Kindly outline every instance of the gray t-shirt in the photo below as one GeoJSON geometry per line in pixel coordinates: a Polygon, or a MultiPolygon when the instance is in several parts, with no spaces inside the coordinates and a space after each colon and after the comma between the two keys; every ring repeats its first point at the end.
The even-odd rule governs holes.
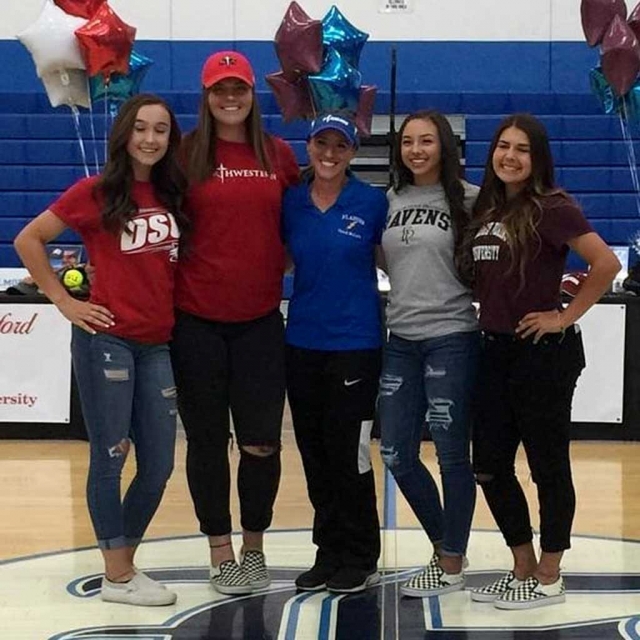
{"type": "MultiPolygon", "coordinates": [[[[390,189],[387,194],[389,206],[386,228],[382,237],[382,245],[387,265],[391,288],[387,313],[387,328],[397,336],[410,340],[422,340],[458,332],[476,331],[478,325],[472,301],[472,292],[459,281],[454,264],[454,238],[451,217],[444,190],[441,184],[425,186],[406,185],[399,194],[390,189]]],[[[470,211],[480,189],[476,186],[463,182],[465,190],[465,205],[470,211]]]]}

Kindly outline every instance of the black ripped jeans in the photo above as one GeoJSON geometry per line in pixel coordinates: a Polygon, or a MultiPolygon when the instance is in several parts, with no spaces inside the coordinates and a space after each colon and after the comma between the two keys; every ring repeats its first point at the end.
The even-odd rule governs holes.
{"type": "Polygon", "coordinates": [[[490,509],[509,547],[514,547],[533,541],[528,505],[515,473],[515,458],[519,443],[523,444],[534,483],[537,487],[540,507],[541,549],[547,553],[560,552],[570,547],[570,535],[576,503],[569,456],[572,399],[578,377],[586,364],[580,330],[572,325],[564,334],[547,334],[535,345],[531,339],[524,340],[507,334],[485,334],[478,379],[473,444],[474,469],[490,509]]]}

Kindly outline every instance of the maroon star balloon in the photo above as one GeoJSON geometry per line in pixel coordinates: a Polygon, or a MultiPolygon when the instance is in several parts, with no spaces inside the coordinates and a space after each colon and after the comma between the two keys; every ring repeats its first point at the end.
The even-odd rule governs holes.
{"type": "Polygon", "coordinates": [[[602,48],[601,63],[603,74],[617,95],[622,96],[626,94],[634,83],[640,71],[640,45],[633,31],[620,16],[616,16],[611,23],[602,41],[602,48]]]}
{"type": "Polygon", "coordinates": [[[619,16],[622,20],[626,19],[627,11],[624,0],[582,0],[581,7],[581,17],[583,30],[587,41],[590,46],[596,46],[601,42],[611,22],[615,16],[619,16]]]}
{"type": "Polygon", "coordinates": [[[266,75],[266,81],[270,85],[283,116],[284,122],[289,122],[297,118],[312,118],[315,114],[311,100],[311,96],[308,84],[305,78],[300,78],[296,81],[292,83],[285,79],[283,72],[279,72],[266,75]]]}
{"type": "Polygon", "coordinates": [[[129,70],[129,61],[136,32],[135,28],[122,21],[106,2],[103,3],[87,24],[75,31],[86,64],[88,76],[102,74],[106,83],[112,73],[126,74],[129,70]]]}
{"type": "Polygon", "coordinates": [[[321,70],[323,53],[322,32],[322,22],[309,17],[297,2],[293,1],[289,6],[275,36],[275,43],[276,53],[281,64],[285,79],[291,82],[295,81],[301,73],[317,73],[321,70]]]}
{"type": "Polygon", "coordinates": [[[630,27],[633,31],[636,37],[640,39],[640,2],[634,9],[628,19],[627,22],[630,27]]]}
{"type": "Polygon", "coordinates": [[[359,135],[367,137],[371,135],[371,129],[375,99],[377,91],[377,87],[372,85],[365,85],[360,88],[359,100],[355,118],[355,123],[358,129],[359,135]]]}
{"type": "Polygon", "coordinates": [[[106,0],[54,0],[55,4],[68,14],[84,18],[89,19],[94,15],[100,6],[106,0]]]}

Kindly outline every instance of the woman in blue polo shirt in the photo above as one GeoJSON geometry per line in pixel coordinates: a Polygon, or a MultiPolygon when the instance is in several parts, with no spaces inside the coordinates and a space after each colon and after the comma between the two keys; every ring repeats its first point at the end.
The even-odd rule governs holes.
{"type": "Polygon", "coordinates": [[[327,115],[312,122],[307,145],[310,164],[302,183],[286,192],[283,205],[283,234],[295,267],[293,291],[289,306],[286,335],[287,390],[296,438],[304,466],[310,500],[314,508],[313,542],[318,546],[314,566],[296,579],[297,588],[309,591],[326,589],[341,593],[361,591],[381,580],[376,567],[380,552],[379,524],[369,449],[381,363],[381,322],[374,255],[385,225],[387,209],[385,194],[355,178],[348,167],[358,148],[357,128],[342,115],[327,115]]]}

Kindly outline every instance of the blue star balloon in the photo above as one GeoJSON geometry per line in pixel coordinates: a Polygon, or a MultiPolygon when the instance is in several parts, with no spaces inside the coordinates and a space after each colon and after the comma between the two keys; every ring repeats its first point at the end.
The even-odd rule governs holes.
{"type": "Polygon", "coordinates": [[[352,66],[358,68],[359,64],[360,54],[369,36],[370,35],[359,30],[347,20],[337,7],[333,5],[322,21],[323,33],[323,43],[328,50],[332,49],[336,51],[352,66]]]}
{"type": "Polygon", "coordinates": [[[362,79],[361,73],[347,62],[336,50],[330,49],[327,55],[323,66],[319,74],[309,75],[308,80],[311,90],[314,106],[317,113],[325,113],[346,110],[355,113],[358,106],[360,90],[362,79]]]}
{"type": "Polygon", "coordinates": [[[598,100],[604,112],[609,115],[618,113],[621,105],[621,100],[614,93],[612,88],[606,79],[600,67],[595,67],[589,71],[590,86],[592,91],[598,100]]]}
{"type": "Polygon", "coordinates": [[[139,92],[141,84],[149,68],[153,63],[152,59],[134,50],[131,54],[129,64],[129,72],[125,74],[112,73],[110,78],[110,82],[105,84],[102,74],[98,74],[89,78],[90,90],[90,94],[92,101],[107,99],[112,102],[123,102],[139,92]]]}

